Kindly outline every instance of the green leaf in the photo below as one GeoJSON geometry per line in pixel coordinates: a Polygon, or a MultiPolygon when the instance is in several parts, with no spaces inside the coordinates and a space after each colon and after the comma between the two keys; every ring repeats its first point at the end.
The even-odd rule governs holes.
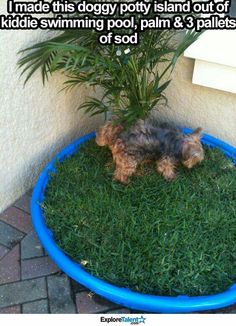
{"type": "Polygon", "coordinates": [[[161,94],[168,86],[170,84],[171,80],[168,80],[168,81],[164,83],[159,87],[155,90],[155,93],[161,94]]]}
{"type": "MultiPolygon", "coordinates": [[[[48,80],[49,76],[59,71],[68,77],[64,85],[64,90],[70,89],[78,85],[99,86],[103,92],[102,100],[89,99],[81,106],[86,112],[93,114],[111,111],[124,123],[131,125],[141,118],[146,118],[152,109],[159,104],[164,97],[163,93],[170,83],[170,75],[175,66],[178,59],[183,53],[201,34],[194,31],[187,31],[182,40],[177,44],[175,37],[177,33],[171,30],[148,30],[140,34],[140,42],[136,45],[129,45],[130,51],[127,55],[124,51],[128,45],[120,45],[121,56],[117,56],[117,45],[100,45],[98,39],[100,33],[93,30],[79,30],[62,30],[58,35],[47,40],[33,45],[20,51],[22,56],[19,60],[18,65],[22,70],[22,74],[26,74],[26,83],[39,68],[40,69],[43,83],[48,80]]],[[[119,33],[127,33],[127,31],[120,29],[119,33]]]]}

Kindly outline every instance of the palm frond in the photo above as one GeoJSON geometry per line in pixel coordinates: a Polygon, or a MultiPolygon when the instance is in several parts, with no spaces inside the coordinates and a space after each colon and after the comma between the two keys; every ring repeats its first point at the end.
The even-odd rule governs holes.
{"type": "MultiPolygon", "coordinates": [[[[100,86],[104,92],[103,98],[99,100],[95,98],[89,98],[79,108],[92,115],[111,111],[119,118],[116,120],[131,126],[137,119],[147,117],[151,110],[162,101],[166,101],[164,92],[170,83],[170,73],[174,68],[178,59],[183,53],[201,34],[194,31],[187,31],[179,43],[175,42],[176,31],[164,30],[148,30],[140,34],[140,41],[138,45],[129,45],[130,53],[124,52],[127,46],[101,45],[98,41],[99,33],[94,30],[64,30],[58,35],[48,40],[33,45],[21,51],[22,58],[17,63],[22,70],[22,74],[26,74],[26,83],[39,68],[44,82],[56,71],[60,71],[68,77],[64,85],[67,90],[79,85],[100,86]],[[164,63],[165,67],[159,68],[164,63]],[[116,54],[119,49],[120,55],[116,54]]],[[[120,33],[125,32],[119,29],[120,33]]]]}
{"type": "Polygon", "coordinates": [[[109,107],[106,105],[105,105],[103,101],[92,97],[89,97],[87,101],[81,105],[80,105],[78,109],[80,110],[83,109],[85,110],[85,113],[90,113],[91,116],[97,115],[98,114],[105,113],[109,112],[109,107]]]}

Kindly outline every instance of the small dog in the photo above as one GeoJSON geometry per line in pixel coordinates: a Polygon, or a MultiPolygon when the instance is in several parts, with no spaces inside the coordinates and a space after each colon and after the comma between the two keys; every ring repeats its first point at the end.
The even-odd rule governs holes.
{"type": "Polygon", "coordinates": [[[175,171],[178,163],[182,163],[187,168],[191,168],[202,161],[204,157],[204,152],[200,141],[200,137],[202,129],[198,128],[191,134],[185,135],[178,129],[165,123],[159,125],[153,120],[149,119],[147,120],[139,120],[129,131],[125,131],[121,125],[116,125],[112,122],[106,123],[99,131],[96,136],[96,141],[99,146],[108,146],[112,153],[116,168],[113,178],[123,184],[127,184],[131,175],[135,173],[137,166],[142,162],[153,160],[156,161],[157,172],[161,174],[167,181],[173,180],[176,176],[175,171]]]}

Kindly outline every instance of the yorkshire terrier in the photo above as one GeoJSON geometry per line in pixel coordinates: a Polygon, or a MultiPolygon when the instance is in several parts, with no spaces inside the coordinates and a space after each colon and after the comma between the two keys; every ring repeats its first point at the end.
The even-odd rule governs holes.
{"type": "Polygon", "coordinates": [[[153,160],[156,161],[156,169],[168,182],[176,178],[176,168],[179,163],[190,169],[198,163],[202,161],[204,157],[204,152],[200,140],[202,128],[198,128],[190,134],[184,134],[178,129],[168,124],[158,124],[152,119],[147,120],[139,120],[129,131],[125,131],[121,125],[117,125],[112,122],[106,123],[98,132],[96,136],[96,141],[99,146],[108,146],[112,153],[116,168],[113,178],[123,184],[127,184],[131,175],[135,173],[137,166],[142,162],[153,160]]]}

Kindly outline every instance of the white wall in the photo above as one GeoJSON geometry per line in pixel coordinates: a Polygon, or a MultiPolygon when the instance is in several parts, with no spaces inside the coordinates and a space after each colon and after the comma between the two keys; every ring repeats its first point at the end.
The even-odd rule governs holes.
{"type": "MultiPolygon", "coordinates": [[[[172,75],[172,81],[165,92],[168,99],[169,108],[163,108],[157,114],[158,117],[164,120],[172,121],[182,126],[193,128],[200,126],[203,128],[204,132],[208,133],[227,142],[236,147],[236,94],[231,93],[193,84],[192,80],[194,63],[194,59],[181,58],[178,63],[172,75]]],[[[222,77],[222,83],[224,83],[224,79],[222,77]]]]}
{"type": "MultiPolygon", "coordinates": [[[[98,118],[93,119],[83,115],[81,111],[76,111],[79,104],[84,101],[85,97],[90,91],[83,89],[74,89],[71,93],[60,92],[64,78],[60,75],[55,76],[43,88],[40,73],[38,73],[23,87],[24,78],[20,78],[20,73],[16,65],[19,58],[18,51],[23,48],[48,36],[47,34],[39,31],[0,31],[0,38],[1,42],[0,53],[0,74],[1,78],[0,87],[0,212],[8,206],[29,189],[33,186],[39,174],[43,167],[53,156],[57,152],[72,140],[94,129],[100,123],[98,118]]],[[[5,1],[0,3],[0,13],[4,12],[5,8],[5,1]]]]}

